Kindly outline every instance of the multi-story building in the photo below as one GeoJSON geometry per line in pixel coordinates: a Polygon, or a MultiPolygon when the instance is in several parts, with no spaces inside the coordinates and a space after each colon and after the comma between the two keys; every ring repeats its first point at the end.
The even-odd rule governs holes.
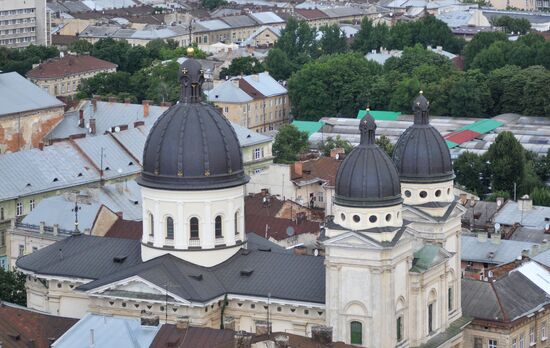
{"type": "Polygon", "coordinates": [[[48,45],[49,30],[47,25],[46,4],[46,0],[28,0],[24,1],[18,0],[2,0],[0,3],[0,46],[4,46],[14,48],[19,48],[27,46],[31,44],[38,45],[48,45]]]}
{"type": "Polygon", "coordinates": [[[270,76],[268,72],[239,77],[235,77],[223,82],[207,93],[208,100],[221,108],[224,116],[233,122],[260,133],[276,129],[282,125],[289,122],[290,114],[290,106],[287,89],[270,76]]]}
{"type": "Polygon", "coordinates": [[[86,55],[78,56],[70,55],[52,59],[40,64],[27,73],[27,77],[34,83],[45,90],[50,94],[54,96],[70,96],[76,94],[79,86],[83,79],[90,78],[100,73],[109,73],[116,72],[117,65],[91,56],[86,55]]]}

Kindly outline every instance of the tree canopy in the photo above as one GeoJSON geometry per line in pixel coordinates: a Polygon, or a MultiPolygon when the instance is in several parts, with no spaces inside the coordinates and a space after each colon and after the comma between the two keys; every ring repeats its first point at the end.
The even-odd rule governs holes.
{"type": "Polygon", "coordinates": [[[0,301],[4,301],[14,303],[22,306],[26,306],[27,300],[25,285],[26,277],[23,273],[15,270],[7,271],[0,267],[0,301]]]}
{"type": "Polygon", "coordinates": [[[263,65],[257,58],[253,57],[240,57],[233,59],[228,68],[222,68],[220,72],[220,79],[225,79],[226,77],[230,77],[234,76],[256,74],[264,71],[265,69],[263,65]]]}
{"type": "Polygon", "coordinates": [[[292,163],[298,160],[298,155],[308,149],[308,133],[299,131],[293,124],[287,124],[280,128],[275,138],[272,149],[275,163],[292,163]]]}

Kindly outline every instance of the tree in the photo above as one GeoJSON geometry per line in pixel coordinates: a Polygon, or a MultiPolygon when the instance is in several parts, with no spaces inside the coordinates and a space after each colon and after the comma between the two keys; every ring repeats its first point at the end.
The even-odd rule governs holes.
{"type": "Polygon", "coordinates": [[[383,150],[385,151],[387,155],[391,158],[393,156],[394,146],[391,142],[389,138],[384,135],[381,135],[380,137],[375,140],[376,144],[377,145],[383,150]]]}
{"type": "Polygon", "coordinates": [[[497,41],[507,41],[507,37],[505,33],[501,32],[482,32],[475,35],[473,39],[466,45],[464,49],[465,67],[468,68],[475,58],[476,55],[484,49],[488,48],[492,44],[497,41]]]}
{"type": "Polygon", "coordinates": [[[546,187],[538,187],[534,188],[529,197],[533,200],[533,204],[538,205],[546,206],[550,206],[550,189],[546,187]]]}
{"type": "Polygon", "coordinates": [[[489,88],[493,102],[493,106],[491,110],[491,114],[498,114],[503,113],[506,107],[503,103],[503,97],[504,91],[512,78],[519,75],[522,69],[516,66],[506,65],[507,66],[491,71],[487,76],[487,84],[489,88]]]}
{"type": "Polygon", "coordinates": [[[293,63],[293,64],[302,65],[318,55],[317,49],[316,32],[315,28],[310,27],[308,23],[304,21],[298,21],[292,17],[290,17],[287,22],[285,28],[281,30],[280,36],[274,47],[282,50],[293,63]]]}
{"type": "Polygon", "coordinates": [[[468,190],[480,196],[484,195],[489,190],[482,180],[487,174],[487,170],[485,161],[483,157],[471,152],[464,152],[453,162],[453,167],[456,177],[456,182],[464,186],[468,190]]]}
{"type": "Polygon", "coordinates": [[[298,155],[308,149],[308,133],[299,131],[294,125],[288,124],[280,128],[276,136],[272,147],[275,158],[275,163],[292,163],[298,160],[298,155]]]}
{"type": "Polygon", "coordinates": [[[345,33],[341,30],[339,26],[335,24],[328,26],[324,26],[319,29],[322,34],[322,36],[318,43],[320,48],[321,54],[329,54],[342,53],[346,52],[348,48],[347,45],[345,33]]]}
{"type": "Polygon", "coordinates": [[[223,0],[201,0],[201,3],[203,7],[209,10],[213,10],[217,8],[227,4],[227,1],[223,0]]]}
{"type": "Polygon", "coordinates": [[[506,191],[512,194],[514,189],[514,185],[518,185],[523,181],[525,174],[525,155],[523,147],[516,139],[512,133],[508,131],[504,131],[499,134],[494,142],[489,148],[486,154],[490,164],[489,167],[491,172],[492,188],[493,191],[506,191]]]}
{"type": "Polygon", "coordinates": [[[268,53],[264,63],[267,70],[274,79],[279,80],[285,80],[289,78],[293,71],[292,63],[284,51],[278,48],[272,48],[268,53]]]}
{"type": "Polygon", "coordinates": [[[22,306],[26,306],[27,300],[25,285],[26,277],[23,273],[15,270],[7,271],[0,267],[0,301],[4,301],[14,303],[22,306]]]}
{"type": "Polygon", "coordinates": [[[509,16],[503,15],[505,16],[498,16],[491,19],[491,25],[498,27],[503,27],[506,33],[526,34],[531,28],[531,23],[527,19],[523,18],[513,18],[509,16]]]}
{"type": "Polygon", "coordinates": [[[492,101],[490,91],[487,85],[485,75],[477,70],[470,70],[463,74],[457,75],[449,92],[449,104],[448,106],[451,116],[468,117],[481,117],[486,115],[492,107],[492,101]]]}
{"type": "Polygon", "coordinates": [[[352,47],[353,49],[362,52],[364,55],[372,51],[370,50],[377,50],[382,47],[386,47],[388,43],[390,30],[385,24],[380,24],[374,25],[372,21],[366,17],[365,17],[361,23],[361,27],[359,31],[356,35],[353,42],[352,47]]]}
{"type": "Polygon", "coordinates": [[[343,148],[346,154],[350,152],[353,148],[349,141],[342,139],[341,138],[339,134],[335,139],[329,136],[326,140],[319,143],[319,149],[324,156],[330,156],[331,152],[332,149],[339,148],[343,148]]]}
{"type": "Polygon", "coordinates": [[[93,44],[84,39],[80,39],[71,43],[68,48],[70,52],[74,52],[78,54],[89,54],[92,52],[93,48],[93,44]]]}
{"type": "Polygon", "coordinates": [[[257,58],[253,57],[239,57],[232,60],[230,66],[227,68],[222,68],[220,72],[220,79],[225,79],[226,77],[230,77],[234,76],[256,74],[264,71],[265,70],[263,65],[257,58]]]}

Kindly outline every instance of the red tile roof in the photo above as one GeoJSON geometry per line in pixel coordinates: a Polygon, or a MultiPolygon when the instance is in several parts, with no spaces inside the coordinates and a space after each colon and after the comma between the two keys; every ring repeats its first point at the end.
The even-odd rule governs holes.
{"type": "Polygon", "coordinates": [[[233,341],[234,331],[199,327],[190,327],[187,329],[178,329],[174,324],[165,324],[160,329],[150,346],[150,348],[163,348],[170,347],[174,348],[209,347],[214,347],[224,343],[233,341]]]}
{"type": "Polygon", "coordinates": [[[44,314],[27,309],[23,307],[5,303],[0,303],[0,342],[7,348],[27,348],[31,347],[36,348],[47,348],[78,321],[75,319],[53,316],[44,314]]]}
{"type": "Polygon", "coordinates": [[[323,12],[317,9],[295,9],[295,13],[296,13],[308,20],[319,19],[329,18],[329,16],[323,12]]]}
{"type": "Polygon", "coordinates": [[[452,142],[459,144],[469,141],[481,135],[479,133],[469,130],[463,130],[463,131],[452,133],[446,136],[445,139],[452,142]]]}
{"type": "Polygon", "coordinates": [[[319,158],[302,162],[302,170],[303,172],[301,176],[297,176],[294,172],[291,180],[297,183],[304,181],[310,181],[315,179],[319,179],[323,180],[327,182],[329,186],[334,186],[337,172],[342,160],[338,160],[330,157],[322,156],[319,158]]]}
{"type": "Polygon", "coordinates": [[[142,237],[143,226],[142,221],[137,221],[118,219],[108,231],[106,232],[105,237],[121,238],[126,239],[136,240],[140,240],[142,237]]]}
{"type": "Polygon", "coordinates": [[[68,55],[62,58],[56,58],[50,59],[31,70],[27,73],[27,77],[34,79],[40,79],[59,78],[83,73],[117,68],[117,65],[91,56],[86,55],[76,56],[68,55]]]}

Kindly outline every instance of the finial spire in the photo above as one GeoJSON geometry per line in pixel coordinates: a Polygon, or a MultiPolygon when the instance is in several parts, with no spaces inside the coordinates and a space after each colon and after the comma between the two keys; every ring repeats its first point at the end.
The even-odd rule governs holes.
{"type": "Polygon", "coordinates": [[[430,103],[423,94],[423,91],[421,90],[418,97],[414,99],[413,106],[413,110],[415,115],[414,118],[414,124],[429,124],[429,109],[430,103]]]}
{"type": "MultiPolygon", "coordinates": [[[[181,85],[181,89],[180,102],[187,103],[197,103],[202,101],[202,85],[204,81],[204,71],[199,62],[192,58],[189,58],[182,63],[180,67],[179,78],[181,85]]],[[[194,49],[188,48],[188,53],[192,54],[194,49]]]]}
{"type": "Polygon", "coordinates": [[[360,122],[359,128],[361,135],[360,145],[369,145],[375,143],[375,132],[377,127],[374,119],[370,113],[370,110],[367,106],[366,114],[360,122]]]}

